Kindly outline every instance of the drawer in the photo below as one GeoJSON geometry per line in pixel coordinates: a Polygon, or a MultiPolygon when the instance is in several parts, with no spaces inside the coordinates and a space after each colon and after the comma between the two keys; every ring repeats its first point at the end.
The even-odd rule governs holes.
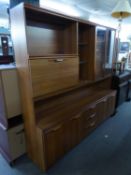
{"type": "Polygon", "coordinates": [[[10,149],[12,160],[16,159],[17,158],[26,152],[25,140],[24,131],[24,126],[22,125],[18,125],[20,126],[14,127],[12,128],[7,131],[8,133],[8,137],[9,141],[10,149]]]}
{"type": "Polygon", "coordinates": [[[73,86],[77,84],[79,80],[79,70],[78,57],[67,57],[69,58],[62,57],[58,57],[56,58],[40,58],[29,60],[29,64],[31,69],[31,73],[33,90],[33,96],[36,97],[50,93],[67,88],[73,86]]]}
{"type": "Polygon", "coordinates": [[[83,119],[83,137],[86,137],[91,131],[93,129],[97,126],[97,121],[98,123],[97,119],[98,121],[97,110],[97,104],[93,103],[95,104],[93,104],[86,109],[85,110],[82,115],[83,119]]]}

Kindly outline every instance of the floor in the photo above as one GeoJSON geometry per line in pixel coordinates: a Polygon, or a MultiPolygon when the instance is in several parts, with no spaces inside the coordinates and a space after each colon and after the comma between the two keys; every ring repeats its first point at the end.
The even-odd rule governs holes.
{"type": "Polygon", "coordinates": [[[127,102],[120,106],[116,115],[110,118],[103,123],[91,134],[82,142],[66,155],[50,169],[44,174],[37,166],[33,164],[31,160],[25,155],[16,161],[13,167],[10,167],[4,159],[0,155],[0,175],[131,175],[131,102],[127,102]]]}

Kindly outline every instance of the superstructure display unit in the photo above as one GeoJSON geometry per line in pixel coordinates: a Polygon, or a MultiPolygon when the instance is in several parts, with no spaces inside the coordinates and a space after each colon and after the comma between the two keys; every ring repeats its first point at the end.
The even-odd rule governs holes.
{"type": "Polygon", "coordinates": [[[11,17],[11,32],[13,41],[16,63],[16,65],[18,70],[21,92],[25,130],[27,140],[27,150],[28,154],[35,163],[38,164],[41,169],[46,170],[51,166],[67,152],[76,145],[103,121],[114,112],[116,91],[111,90],[111,72],[112,62],[114,53],[113,46],[115,38],[115,29],[104,27],[90,22],[74,18],[57,13],[27,4],[21,4],[11,9],[10,13],[11,17]]]}

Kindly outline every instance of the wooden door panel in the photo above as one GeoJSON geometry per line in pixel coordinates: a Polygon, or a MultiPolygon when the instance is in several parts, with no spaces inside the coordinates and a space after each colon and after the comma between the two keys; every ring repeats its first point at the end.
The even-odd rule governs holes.
{"type": "Polygon", "coordinates": [[[30,60],[29,62],[31,69],[32,84],[33,90],[33,96],[35,97],[43,95],[50,93],[66,88],[76,85],[79,81],[79,74],[78,59],[77,57],[73,57],[67,58],[60,57],[56,58],[47,58],[49,59],[43,58],[44,59],[37,58],[39,59],[30,60]]]}
{"type": "Polygon", "coordinates": [[[49,129],[48,131],[44,132],[45,142],[45,147],[46,153],[45,151],[47,163],[47,167],[49,167],[59,159],[61,158],[65,151],[63,150],[65,149],[64,146],[64,128],[63,124],[59,124],[61,125],[57,125],[54,127],[49,129]]]}

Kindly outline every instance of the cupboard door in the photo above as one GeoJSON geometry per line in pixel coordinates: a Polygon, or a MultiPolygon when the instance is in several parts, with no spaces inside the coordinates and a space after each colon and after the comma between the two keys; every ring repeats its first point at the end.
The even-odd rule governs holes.
{"type": "Polygon", "coordinates": [[[96,63],[95,65],[96,79],[98,79],[108,75],[111,74],[112,67],[112,63],[114,56],[115,52],[114,45],[115,35],[115,31],[107,29],[108,28],[101,27],[103,28],[99,27],[96,27],[96,63]]]}
{"type": "Polygon", "coordinates": [[[82,118],[82,114],[80,114],[82,113],[78,114],[72,117],[66,124],[65,139],[66,140],[65,145],[66,151],[70,150],[72,148],[80,142],[82,138],[81,134],[82,126],[83,128],[82,118]]]}
{"type": "Polygon", "coordinates": [[[63,124],[59,124],[45,131],[44,132],[45,148],[45,149],[47,168],[54,164],[58,159],[63,156],[65,152],[64,141],[65,143],[64,130],[64,126],[63,124]]]}
{"type": "Polygon", "coordinates": [[[115,94],[110,94],[112,95],[108,96],[106,105],[106,109],[105,112],[106,110],[105,115],[107,117],[111,116],[114,112],[115,108],[115,104],[116,96],[115,94]]]}
{"type": "Polygon", "coordinates": [[[104,70],[104,74],[105,76],[110,74],[111,76],[112,70],[112,66],[113,60],[115,57],[115,49],[114,45],[115,39],[115,32],[114,30],[106,29],[107,33],[106,31],[106,54],[105,59],[104,70]]]}
{"type": "Polygon", "coordinates": [[[30,60],[29,62],[31,69],[31,73],[33,89],[33,96],[36,97],[50,93],[60,90],[65,89],[63,88],[68,88],[75,85],[79,82],[79,76],[78,57],[72,57],[66,58],[62,57],[59,57],[55,58],[37,58],[33,60],[30,60]]]}
{"type": "Polygon", "coordinates": [[[106,109],[106,103],[107,99],[105,98],[101,100],[97,103],[97,110],[98,124],[99,124],[105,119],[106,115],[105,111],[106,109]]]}

